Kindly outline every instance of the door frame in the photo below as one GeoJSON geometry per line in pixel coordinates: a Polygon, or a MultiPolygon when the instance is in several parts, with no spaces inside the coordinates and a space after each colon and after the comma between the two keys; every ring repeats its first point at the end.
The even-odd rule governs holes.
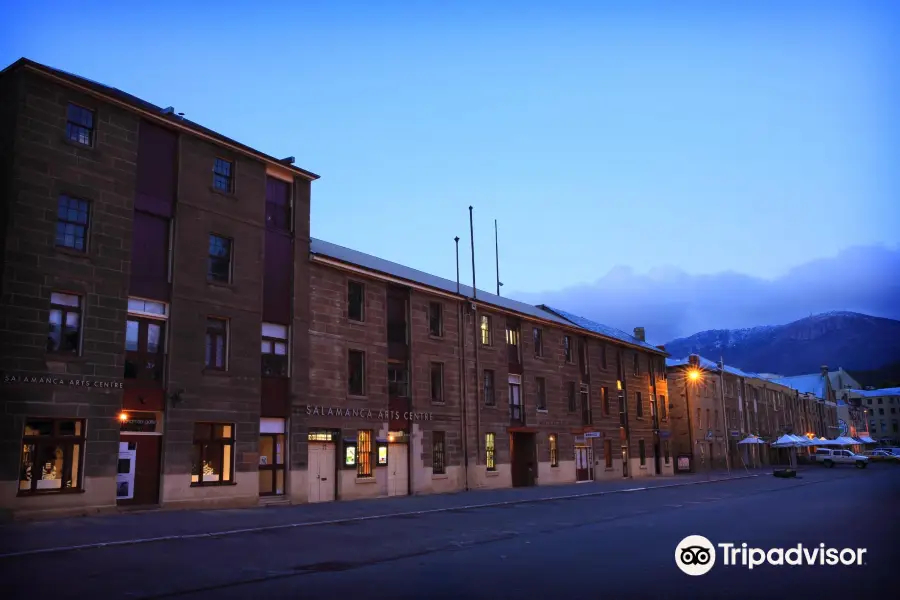
{"type": "Polygon", "coordinates": [[[262,438],[267,437],[273,438],[272,448],[274,460],[277,461],[278,456],[277,447],[278,436],[282,436],[282,459],[281,463],[267,464],[258,464],[258,472],[264,471],[268,471],[272,472],[272,487],[270,491],[266,492],[259,491],[259,496],[263,497],[274,496],[282,496],[286,494],[287,483],[286,464],[287,445],[285,440],[286,436],[282,433],[259,433],[260,442],[262,438]],[[282,480],[283,484],[281,493],[277,493],[277,474],[278,470],[283,472],[282,480]]]}

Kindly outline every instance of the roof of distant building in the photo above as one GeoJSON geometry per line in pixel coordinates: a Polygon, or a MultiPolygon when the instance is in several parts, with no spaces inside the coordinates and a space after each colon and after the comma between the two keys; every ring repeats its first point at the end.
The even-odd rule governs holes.
{"type": "Polygon", "coordinates": [[[890,388],[885,388],[870,390],[866,390],[852,389],[847,391],[856,394],[862,397],[896,396],[900,395],[900,387],[894,387],[890,388]]]}
{"type": "Polygon", "coordinates": [[[819,398],[826,399],[826,390],[824,378],[821,374],[808,374],[788,377],[768,378],[772,382],[789,387],[803,393],[810,393],[819,398]]]}
{"type": "MultiPolygon", "coordinates": [[[[750,378],[761,378],[759,374],[748,372],[726,364],[724,367],[725,372],[739,377],[750,378]]],[[[718,371],[718,362],[700,356],[700,367],[705,370],[714,371],[718,371]]],[[[687,366],[689,363],[689,358],[666,358],[666,367],[672,367],[687,366]]]]}
{"type": "Polygon", "coordinates": [[[576,325],[581,328],[597,333],[604,336],[625,342],[629,344],[638,346],[656,353],[665,354],[665,351],[644,341],[642,341],[618,329],[595,322],[591,320],[557,308],[539,304],[538,308],[554,313],[576,325]]]}

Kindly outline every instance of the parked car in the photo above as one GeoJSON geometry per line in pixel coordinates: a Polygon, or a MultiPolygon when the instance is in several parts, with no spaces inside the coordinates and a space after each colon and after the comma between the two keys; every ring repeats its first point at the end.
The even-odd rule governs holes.
{"type": "Polygon", "coordinates": [[[886,449],[877,449],[863,453],[867,458],[868,456],[870,462],[887,462],[893,464],[900,464],[900,455],[895,454],[886,449]]]}
{"type": "Polygon", "coordinates": [[[852,464],[859,468],[865,468],[869,462],[869,458],[865,456],[854,454],[851,450],[837,449],[821,448],[816,450],[816,462],[820,463],[829,468],[833,467],[837,464],[852,464]]]}
{"type": "Polygon", "coordinates": [[[876,450],[881,450],[889,453],[895,456],[896,456],[900,457],[900,448],[889,447],[885,447],[883,448],[879,448],[876,450]]]}

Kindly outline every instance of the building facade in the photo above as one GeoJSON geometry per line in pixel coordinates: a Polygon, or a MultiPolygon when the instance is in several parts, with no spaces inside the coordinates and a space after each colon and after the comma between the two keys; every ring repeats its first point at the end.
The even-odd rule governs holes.
{"type": "Polygon", "coordinates": [[[865,389],[856,389],[842,390],[842,411],[846,413],[851,423],[860,431],[860,435],[867,436],[883,445],[892,446],[900,445],[900,388],[865,389]]]}

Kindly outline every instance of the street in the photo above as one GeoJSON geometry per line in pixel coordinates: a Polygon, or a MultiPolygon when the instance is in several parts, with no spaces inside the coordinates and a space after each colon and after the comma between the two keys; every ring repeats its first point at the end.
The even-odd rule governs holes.
{"type": "MultiPolygon", "coordinates": [[[[777,479],[768,474],[728,481],[640,490],[641,482],[609,494],[471,508],[407,510],[393,517],[288,526],[261,522],[255,531],[246,521],[247,511],[206,511],[218,514],[217,533],[239,526],[247,530],[218,536],[177,538],[36,554],[16,553],[8,543],[0,561],[10,598],[162,598],[339,597],[346,594],[363,594],[369,598],[442,598],[600,596],[615,598],[666,597],[712,598],[775,597],[801,593],[811,599],[882,594],[896,558],[896,527],[888,531],[900,494],[900,470],[879,465],[866,470],[806,468],[796,480],[777,479]],[[761,566],[751,570],[718,562],[706,576],[689,577],[676,568],[675,545],[689,534],[703,535],[715,543],[730,542],[762,548],[806,546],[868,549],[861,566],[761,566]]],[[[52,532],[52,521],[0,528],[0,534],[22,536],[29,531],[52,532]]],[[[106,518],[139,520],[156,518],[150,513],[106,518]]],[[[427,497],[403,500],[427,503],[427,497]]]]}

